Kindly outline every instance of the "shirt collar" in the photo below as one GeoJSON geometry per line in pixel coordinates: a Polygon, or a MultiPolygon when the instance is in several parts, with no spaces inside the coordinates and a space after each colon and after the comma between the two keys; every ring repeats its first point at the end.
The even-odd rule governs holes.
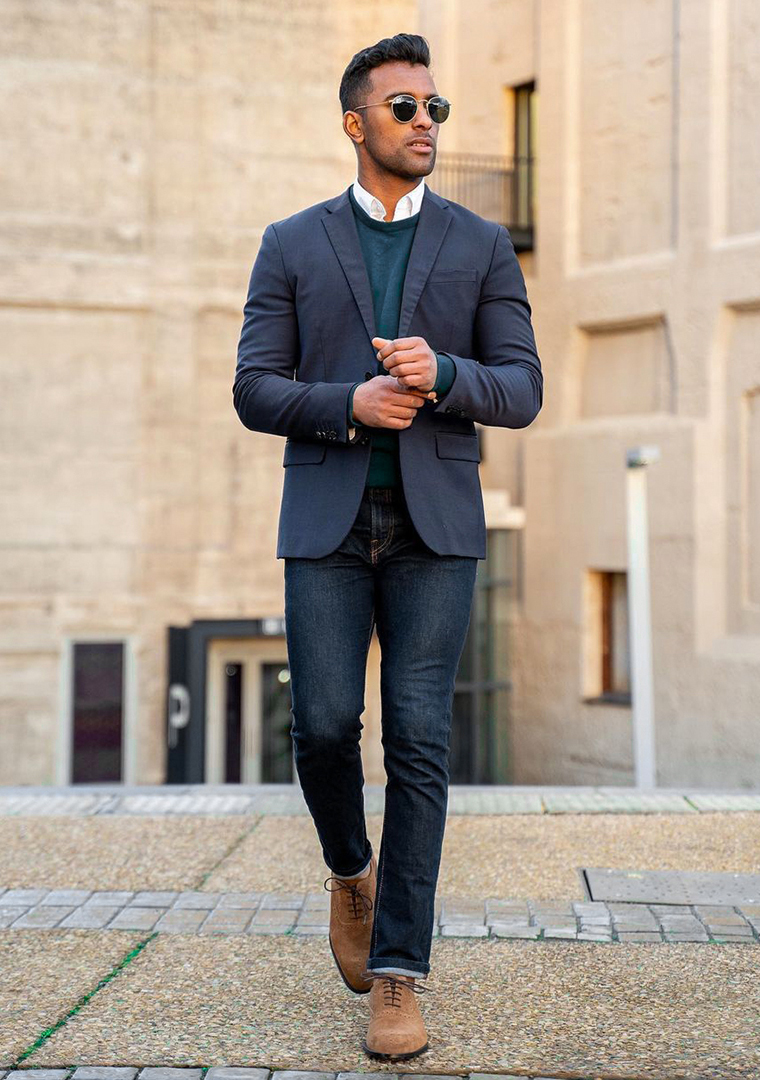
{"type": "MultiPolygon", "coordinates": [[[[425,181],[423,176],[416,187],[406,194],[397,202],[392,220],[395,221],[409,217],[419,212],[425,191],[425,181]]],[[[358,178],[353,183],[352,191],[357,202],[373,219],[380,220],[385,220],[386,209],[380,201],[360,184],[358,178]]]]}

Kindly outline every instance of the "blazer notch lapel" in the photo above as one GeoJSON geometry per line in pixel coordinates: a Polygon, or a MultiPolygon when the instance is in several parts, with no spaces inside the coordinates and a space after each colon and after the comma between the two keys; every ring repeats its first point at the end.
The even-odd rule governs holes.
{"type": "Polygon", "coordinates": [[[452,212],[447,202],[426,188],[421,205],[419,218],[407,266],[403,290],[398,332],[398,337],[407,336],[409,327],[423,289],[439,251],[452,217],[452,212]]]}
{"type": "Polygon", "coordinates": [[[334,201],[335,209],[323,217],[322,221],[332,246],[343,270],[354,297],[366,329],[370,342],[376,334],[371,288],[351,205],[346,191],[334,201]]]}

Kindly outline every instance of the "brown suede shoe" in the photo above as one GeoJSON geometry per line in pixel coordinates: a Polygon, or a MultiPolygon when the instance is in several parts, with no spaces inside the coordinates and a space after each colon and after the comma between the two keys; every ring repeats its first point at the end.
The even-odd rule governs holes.
{"type": "Polygon", "coordinates": [[[369,874],[364,877],[342,879],[332,875],[325,880],[324,887],[331,892],[329,933],[329,942],[332,954],[346,986],[355,993],[370,993],[371,982],[363,977],[369,955],[373,924],[377,871],[376,858],[374,852],[371,858],[369,874]]]}
{"type": "Polygon", "coordinates": [[[431,988],[417,984],[413,977],[377,972],[365,971],[364,975],[373,980],[369,999],[370,1019],[363,1047],[370,1057],[383,1060],[408,1060],[427,1050],[429,1046],[425,1025],[415,998],[416,993],[426,992],[431,988]]]}

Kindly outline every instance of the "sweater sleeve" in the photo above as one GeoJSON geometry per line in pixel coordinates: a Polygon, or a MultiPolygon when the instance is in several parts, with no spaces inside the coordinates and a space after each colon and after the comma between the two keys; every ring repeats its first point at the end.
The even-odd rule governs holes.
{"type": "Polygon", "coordinates": [[[347,404],[347,418],[348,426],[354,426],[358,425],[361,426],[361,422],[353,417],[353,400],[355,389],[359,384],[358,382],[353,384],[349,392],[347,404]]]}
{"type": "Polygon", "coordinates": [[[456,368],[454,363],[448,355],[441,353],[436,353],[438,368],[436,380],[433,389],[439,397],[443,396],[450,388],[454,381],[456,373],[456,368]]]}

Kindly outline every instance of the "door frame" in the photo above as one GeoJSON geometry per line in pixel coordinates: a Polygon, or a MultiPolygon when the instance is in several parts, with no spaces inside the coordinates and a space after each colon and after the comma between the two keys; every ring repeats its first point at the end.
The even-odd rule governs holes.
{"type": "MultiPolygon", "coordinates": [[[[216,638],[285,638],[285,620],[283,615],[256,619],[197,619],[185,628],[169,627],[169,633],[181,631],[186,638],[186,649],[181,661],[185,676],[177,682],[186,688],[189,701],[189,712],[186,725],[180,732],[181,740],[173,753],[181,754],[182,768],[182,783],[205,784],[208,663],[209,643],[216,638]]],[[[171,687],[167,678],[166,733],[167,738],[170,713],[169,691],[171,687]]],[[[283,640],[283,656],[288,654],[283,640]]]]}
{"type": "Polygon", "coordinates": [[[267,663],[288,665],[287,651],[284,643],[275,646],[275,641],[258,638],[231,638],[219,637],[209,639],[207,654],[208,669],[206,703],[206,731],[205,784],[224,784],[223,774],[225,769],[224,682],[221,673],[225,662],[242,662],[241,773],[241,784],[261,784],[262,730],[262,680],[261,665],[267,663]]]}

